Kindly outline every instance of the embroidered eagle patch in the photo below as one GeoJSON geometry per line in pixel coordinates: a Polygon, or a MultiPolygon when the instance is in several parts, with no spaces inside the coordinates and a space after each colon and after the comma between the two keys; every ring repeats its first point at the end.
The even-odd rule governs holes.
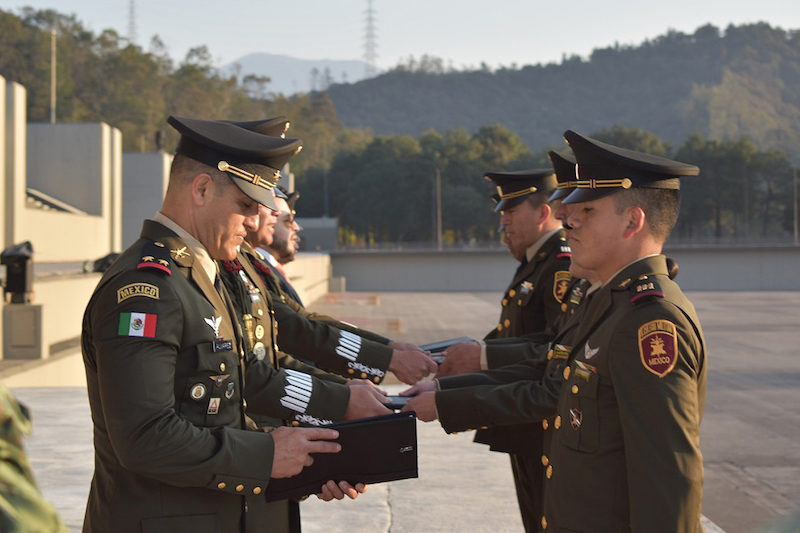
{"type": "Polygon", "coordinates": [[[639,349],[641,360],[645,369],[662,378],[674,369],[677,359],[677,346],[676,327],[670,320],[653,320],[640,327],[638,331],[639,349]]]}

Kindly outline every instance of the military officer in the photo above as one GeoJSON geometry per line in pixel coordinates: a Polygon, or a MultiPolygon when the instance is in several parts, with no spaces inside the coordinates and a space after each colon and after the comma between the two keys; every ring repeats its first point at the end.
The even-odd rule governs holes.
{"type": "MultiPolygon", "coordinates": [[[[497,326],[485,336],[482,343],[463,343],[447,349],[437,377],[472,372],[517,361],[503,357],[489,362],[489,345],[495,340],[502,344],[506,339],[537,334],[544,340],[552,337],[552,328],[556,319],[562,312],[561,307],[570,278],[569,269],[569,248],[564,239],[561,223],[555,218],[553,205],[547,200],[558,184],[554,169],[536,169],[523,171],[486,173],[486,178],[494,182],[499,199],[495,210],[501,212],[501,221],[511,251],[525,250],[516,273],[503,296],[500,320],[497,326]]],[[[478,430],[475,438],[476,442],[490,445],[490,450],[509,453],[522,518],[527,531],[535,531],[541,511],[541,492],[540,488],[542,444],[541,428],[535,423],[478,430]]],[[[502,354],[524,357],[527,352],[502,350],[502,354]]]]}
{"type": "MultiPolygon", "coordinates": [[[[289,370],[276,371],[256,358],[247,357],[229,297],[218,281],[215,260],[232,260],[248,229],[255,229],[259,203],[273,207],[274,174],[300,147],[300,140],[264,137],[227,123],[170,117],[169,123],[181,133],[165,199],[155,221],[145,221],[142,237],[120,256],[102,278],[88,304],[83,323],[82,346],[94,427],[95,467],[84,524],[85,532],[212,531],[250,531],[264,526],[252,522],[270,479],[293,476],[312,461],[310,454],[338,452],[337,431],[320,428],[278,428],[270,433],[247,431],[246,410],[288,420],[307,414],[321,420],[348,418],[350,390],[289,370]]],[[[344,487],[352,498],[364,487],[344,487]]]]}
{"type": "Polygon", "coordinates": [[[278,218],[272,242],[267,248],[259,250],[265,257],[272,267],[273,271],[279,280],[281,290],[301,306],[305,305],[296,291],[283,267],[286,264],[294,260],[297,253],[300,239],[298,234],[301,229],[295,218],[296,214],[295,206],[300,194],[296,191],[289,193],[279,188],[283,195],[276,195],[276,203],[279,209],[278,218]]]}
{"type": "Polygon", "coordinates": [[[445,358],[437,373],[439,377],[481,370],[513,363],[517,360],[489,360],[485,346],[489,340],[519,337],[548,331],[561,311],[561,305],[570,276],[568,271],[570,251],[564,237],[560,222],[554,216],[554,207],[547,199],[556,188],[557,182],[556,174],[549,168],[522,171],[486,173],[486,177],[496,184],[498,201],[495,210],[501,213],[501,223],[511,255],[524,250],[518,268],[501,301],[502,308],[499,323],[478,343],[460,343],[444,351],[445,358]]]}
{"type": "Polygon", "coordinates": [[[32,425],[27,408],[18,402],[7,388],[0,382],[0,532],[40,532],[67,533],[67,529],[51,504],[44,499],[36,485],[31,466],[23,446],[23,437],[31,433],[32,425]]]}
{"type": "Polygon", "coordinates": [[[564,136],[577,158],[577,188],[563,202],[572,206],[566,220],[575,263],[596,273],[603,284],[588,305],[569,359],[556,413],[563,422],[554,435],[547,471],[545,510],[541,524],[543,529],[602,532],[701,532],[700,513],[702,494],[703,467],[699,444],[699,428],[703,413],[707,370],[704,338],[694,307],[670,278],[667,260],[660,252],[679,214],[679,177],[699,175],[698,167],[612,146],[568,130],[564,136]]]}
{"type": "MultiPolygon", "coordinates": [[[[230,296],[244,333],[242,340],[246,347],[244,352],[277,368],[282,368],[302,372],[324,380],[351,386],[365,384],[371,388],[357,391],[360,395],[360,401],[369,401],[371,406],[366,406],[363,416],[371,415],[390,414],[389,410],[380,404],[381,394],[370,382],[363,380],[348,380],[308,365],[279,350],[277,343],[277,324],[273,316],[271,295],[249,261],[239,252],[233,261],[219,261],[221,277],[230,296]],[[371,399],[367,392],[376,397],[371,399]]],[[[297,501],[282,500],[266,504],[264,520],[271,532],[296,533],[301,530],[299,505],[297,501]]],[[[251,413],[251,417],[261,430],[270,431],[285,424],[282,419],[251,413]]],[[[327,421],[303,414],[288,422],[292,425],[304,424],[317,426],[326,425],[327,421]]],[[[276,212],[264,209],[271,216],[266,219],[267,226],[271,227],[276,221],[276,212]]]]}
{"type": "MultiPolygon", "coordinates": [[[[389,370],[404,383],[413,384],[438,369],[436,362],[414,345],[400,343],[327,316],[309,312],[281,289],[279,279],[263,253],[258,250],[268,248],[272,238],[269,226],[263,222],[270,216],[265,207],[261,207],[259,215],[261,222],[256,230],[248,230],[245,243],[241,246],[242,253],[255,269],[272,295],[272,305],[277,326],[277,341],[282,350],[331,372],[350,378],[368,379],[376,384],[382,382],[389,370]]],[[[262,121],[241,122],[236,124],[254,132],[268,136],[280,135],[289,128],[289,121],[284,116],[262,121]]]]}

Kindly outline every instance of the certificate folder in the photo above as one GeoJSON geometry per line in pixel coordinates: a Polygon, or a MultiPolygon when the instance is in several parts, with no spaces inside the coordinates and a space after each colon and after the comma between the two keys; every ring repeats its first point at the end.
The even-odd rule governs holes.
{"type": "Polygon", "coordinates": [[[455,338],[422,345],[418,346],[421,350],[428,351],[434,354],[439,353],[456,344],[464,342],[473,342],[474,339],[467,337],[458,337],[460,338],[455,338]]]}
{"type": "Polygon", "coordinates": [[[339,430],[339,438],[335,441],[341,444],[341,452],[333,454],[313,454],[314,463],[294,477],[270,480],[265,492],[267,501],[299,498],[320,492],[322,485],[329,480],[349,482],[353,487],[357,482],[370,484],[418,477],[416,423],[415,412],[404,412],[381,416],[338,423],[325,427],[339,430]]]}

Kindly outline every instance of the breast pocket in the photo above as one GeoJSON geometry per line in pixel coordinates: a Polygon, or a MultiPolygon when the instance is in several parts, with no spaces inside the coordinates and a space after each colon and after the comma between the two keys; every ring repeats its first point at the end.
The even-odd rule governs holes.
{"type": "Polygon", "coordinates": [[[226,426],[235,426],[240,423],[241,413],[241,394],[239,376],[239,358],[237,352],[222,349],[215,352],[213,343],[201,343],[196,348],[196,364],[194,373],[186,382],[185,389],[181,397],[180,413],[182,417],[196,425],[205,427],[226,426]]]}
{"type": "Polygon", "coordinates": [[[560,443],[569,448],[580,451],[590,453],[596,451],[599,445],[599,419],[597,395],[600,377],[592,372],[587,380],[573,377],[564,384],[567,389],[565,408],[560,414],[562,418],[560,422],[559,439],[560,443]]]}

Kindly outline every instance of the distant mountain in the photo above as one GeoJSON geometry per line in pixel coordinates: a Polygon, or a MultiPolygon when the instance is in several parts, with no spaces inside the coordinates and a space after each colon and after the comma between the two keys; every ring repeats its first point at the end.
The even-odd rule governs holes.
{"type": "Polygon", "coordinates": [[[263,53],[254,53],[242,57],[235,61],[220,68],[225,72],[234,72],[238,66],[240,80],[246,75],[251,74],[269,77],[271,81],[267,86],[267,90],[272,93],[290,95],[300,92],[309,92],[313,90],[324,90],[332,84],[346,84],[358,82],[365,78],[365,62],[356,60],[312,60],[298,59],[286,56],[263,53]]]}
{"type": "Polygon", "coordinates": [[[727,140],[746,136],[760,147],[781,149],[800,163],[800,32],[756,24],[730,26],[723,31],[708,24],[689,34],[673,31],[636,46],[618,46],[594,50],[588,59],[572,56],[559,63],[493,71],[433,71],[422,69],[398,68],[377,77],[354,84],[331,86],[328,91],[339,117],[347,127],[368,127],[378,134],[407,134],[415,136],[432,127],[441,133],[461,126],[471,133],[485,125],[500,124],[517,133],[535,151],[562,144],[561,135],[567,128],[589,134],[616,124],[649,130],[676,146],[694,131],[712,139],[727,140]]]}

